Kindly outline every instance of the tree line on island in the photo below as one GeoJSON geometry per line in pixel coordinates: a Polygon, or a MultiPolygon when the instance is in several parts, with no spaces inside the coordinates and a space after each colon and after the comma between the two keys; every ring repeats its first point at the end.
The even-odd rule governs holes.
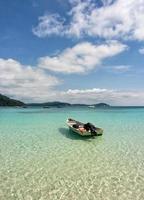
{"type": "Polygon", "coordinates": [[[38,103],[31,103],[27,104],[21,101],[10,98],[4,95],[0,94],[0,106],[6,106],[21,107],[25,108],[30,107],[41,107],[46,108],[55,107],[60,108],[64,107],[77,106],[81,106],[85,107],[86,106],[91,107],[95,107],[104,108],[102,107],[106,108],[111,106],[105,103],[101,103],[89,105],[85,104],[73,104],[62,102],[54,101],[54,102],[38,103]]]}
{"type": "Polygon", "coordinates": [[[23,106],[26,105],[22,102],[14,99],[12,99],[4,95],[0,94],[0,106],[23,106]]]}

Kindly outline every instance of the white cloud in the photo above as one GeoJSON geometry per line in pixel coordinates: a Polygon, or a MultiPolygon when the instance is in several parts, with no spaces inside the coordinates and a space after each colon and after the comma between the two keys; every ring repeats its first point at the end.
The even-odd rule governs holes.
{"type": "Polygon", "coordinates": [[[107,67],[110,71],[118,73],[122,73],[129,72],[131,70],[132,66],[128,65],[117,65],[119,66],[115,66],[107,67]]]}
{"type": "Polygon", "coordinates": [[[144,48],[140,48],[142,49],[139,49],[139,53],[142,54],[144,54],[144,48]]]}
{"type": "Polygon", "coordinates": [[[115,0],[101,0],[104,6],[107,6],[112,4],[115,0]]]}
{"type": "Polygon", "coordinates": [[[4,60],[6,59],[0,59],[0,93],[2,93],[8,95],[13,96],[19,99],[19,98],[23,100],[39,100],[51,96],[51,89],[55,86],[59,84],[60,84],[60,82],[56,77],[52,76],[49,75],[42,70],[35,67],[28,66],[24,66],[16,60],[10,59],[4,60]]]}
{"type": "Polygon", "coordinates": [[[77,89],[73,90],[69,89],[69,90],[60,94],[59,95],[59,99],[69,102],[74,103],[78,103],[93,104],[103,102],[108,103],[112,105],[144,105],[144,90],[143,92],[133,91],[126,91],[114,90],[97,88],[93,88],[91,89],[87,89],[81,90],[77,89]]]}
{"type": "Polygon", "coordinates": [[[74,90],[70,89],[66,91],[58,91],[56,88],[57,85],[61,84],[61,81],[55,77],[49,75],[45,72],[37,67],[28,66],[24,66],[16,60],[10,59],[6,60],[4,59],[0,59],[0,93],[7,95],[14,98],[22,100],[26,102],[36,102],[59,101],[63,101],[73,103],[80,103],[91,104],[95,103],[104,102],[108,103],[112,105],[144,105],[144,92],[134,91],[124,91],[105,89],[98,88],[86,89],[81,90],[77,89],[74,90]]]}
{"type": "Polygon", "coordinates": [[[62,52],[56,56],[52,57],[48,56],[40,58],[39,61],[39,67],[42,68],[57,72],[68,73],[83,73],[93,69],[100,65],[103,60],[110,57],[114,56],[122,52],[127,49],[127,46],[116,41],[110,41],[106,43],[99,45],[95,45],[91,43],[87,42],[82,43],[78,44],[71,48],[66,49],[62,52]]]}
{"type": "Polygon", "coordinates": [[[24,66],[16,60],[10,59],[4,60],[6,59],[0,59],[0,93],[8,95],[8,96],[28,102],[36,102],[53,101],[57,100],[60,101],[64,101],[74,103],[83,103],[90,104],[94,103],[103,102],[109,103],[113,105],[143,105],[144,99],[144,92],[132,91],[123,91],[104,89],[99,88],[85,89],[82,90],[78,89],[72,90],[71,88],[67,91],[57,91],[56,88],[57,85],[61,84],[60,80],[53,76],[48,75],[45,71],[36,67],[28,66],[24,66]]]}
{"type": "Polygon", "coordinates": [[[85,2],[79,1],[79,2],[73,9],[72,21],[70,27],[70,34],[80,36],[84,34],[91,36],[97,36],[105,38],[128,38],[140,40],[144,40],[144,4],[143,0],[118,0],[113,3],[110,2],[112,1],[103,1],[105,2],[105,6],[99,8],[93,5],[92,1],[87,1],[87,3],[85,2]],[[91,11],[89,12],[88,8],[91,8],[91,11]]]}
{"type": "Polygon", "coordinates": [[[19,62],[13,59],[4,59],[0,58],[0,93],[5,94],[18,99],[26,101],[43,101],[55,100],[60,92],[56,91],[56,87],[63,82],[56,77],[49,75],[48,70],[57,72],[70,73],[83,73],[93,69],[99,65],[105,58],[113,56],[118,54],[125,50],[128,47],[116,41],[111,41],[102,45],[97,45],[97,46],[87,42],[79,44],[71,48],[67,49],[60,53],[56,56],[52,57],[47,56],[39,59],[38,63],[35,67],[33,66],[29,66],[23,65],[19,62]]]}
{"type": "Polygon", "coordinates": [[[125,39],[144,40],[144,0],[102,0],[103,6],[99,7],[94,2],[93,0],[81,1],[83,0],[74,0],[76,1],[69,0],[72,6],[72,7],[68,14],[71,18],[70,23],[67,19],[65,25],[62,18],[58,17],[51,18],[51,15],[45,15],[39,19],[40,21],[37,27],[33,29],[34,34],[40,37],[49,36],[50,34],[63,35],[81,37],[86,35],[96,37],[104,38],[109,39],[113,39],[118,38],[125,39]]]}
{"type": "Polygon", "coordinates": [[[57,14],[46,14],[43,16],[39,17],[39,23],[37,27],[33,27],[32,32],[39,37],[44,37],[48,36],[52,34],[56,34],[56,35],[60,33],[62,34],[63,30],[63,24],[64,22],[62,18],[57,14]]]}

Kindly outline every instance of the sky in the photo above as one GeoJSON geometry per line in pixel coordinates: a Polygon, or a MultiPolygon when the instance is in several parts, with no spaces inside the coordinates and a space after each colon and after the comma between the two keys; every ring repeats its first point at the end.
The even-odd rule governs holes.
{"type": "Polygon", "coordinates": [[[0,0],[0,93],[26,102],[38,102],[61,101],[73,103],[85,103],[90,104],[102,102],[108,103],[112,105],[144,105],[144,19],[144,0],[70,0],[27,0],[23,1],[17,0],[0,0]]]}

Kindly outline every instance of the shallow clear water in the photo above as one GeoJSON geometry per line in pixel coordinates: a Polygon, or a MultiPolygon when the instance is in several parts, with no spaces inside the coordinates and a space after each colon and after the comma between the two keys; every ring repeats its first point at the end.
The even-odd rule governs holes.
{"type": "Polygon", "coordinates": [[[119,109],[115,109],[97,110],[90,108],[57,108],[50,109],[36,108],[26,109],[18,108],[14,109],[10,108],[1,108],[0,111],[0,200],[32,200],[30,199],[39,200],[104,200],[144,200],[144,109],[119,109]],[[104,129],[104,135],[94,139],[88,138],[83,138],[69,131],[65,123],[68,117],[74,118],[85,122],[89,121],[104,129]]]}

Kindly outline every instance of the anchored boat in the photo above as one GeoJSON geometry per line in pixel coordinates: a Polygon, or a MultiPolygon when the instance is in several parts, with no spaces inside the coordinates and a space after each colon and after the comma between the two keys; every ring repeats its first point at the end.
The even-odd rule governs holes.
{"type": "Polygon", "coordinates": [[[82,136],[99,136],[103,134],[103,129],[96,127],[92,124],[91,123],[87,123],[85,124],[81,122],[77,121],[73,119],[69,118],[67,121],[67,124],[70,129],[71,130],[76,133],[77,133],[82,136]]]}

